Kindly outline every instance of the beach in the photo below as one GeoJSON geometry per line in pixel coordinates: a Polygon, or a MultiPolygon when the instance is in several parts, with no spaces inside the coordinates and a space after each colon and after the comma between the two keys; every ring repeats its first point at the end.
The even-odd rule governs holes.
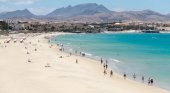
{"type": "Polygon", "coordinates": [[[9,39],[11,36],[0,39],[1,44],[0,45],[0,74],[1,72],[0,79],[0,93],[169,93],[169,91],[145,84],[127,79],[124,79],[123,76],[116,74],[113,70],[113,75],[114,76],[110,77],[109,72],[111,70],[107,70],[107,75],[103,75],[103,65],[100,64],[100,61],[98,61],[84,57],[72,55],[58,50],[61,48],[56,45],[52,45],[48,43],[48,39],[43,38],[46,37],[50,37],[53,35],[63,35],[66,33],[54,33],[52,34],[35,34],[19,35],[15,35],[17,42],[11,41],[8,43],[3,43],[4,41],[9,39]],[[27,39],[22,43],[20,43],[20,39],[24,37],[27,39]],[[76,58],[79,61],[76,64],[76,58]]]}

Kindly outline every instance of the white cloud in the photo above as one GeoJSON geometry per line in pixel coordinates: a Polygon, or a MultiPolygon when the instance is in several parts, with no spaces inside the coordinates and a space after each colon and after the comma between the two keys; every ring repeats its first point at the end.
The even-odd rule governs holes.
{"type": "Polygon", "coordinates": [[[34,1],[32,0],[23,0],[25,1],[20,0],[20,1],[15,2],[15,4],[20,5],[29,5],[34,3],[34,1]]]}
{"type": "Polygon", "coordinates": [[[11,3],[19,5],[27,5],[32,4],[38,0],[0,0],[1,3],[11,3]]]}
{"type": "Polygon", "coordinates": [[[3,12],[13,11],[13,10],[5,6],[0,6],[0,13],[3,12]]]}
{"type": "Polygon", "coordinates": [[[53,9],[55,8],[48,9],[50,8],[29,8],[27,9],[31,11],[30,12],[34,13],[32,14],[41,15],[45,15],[55,10],[53,9]]]}

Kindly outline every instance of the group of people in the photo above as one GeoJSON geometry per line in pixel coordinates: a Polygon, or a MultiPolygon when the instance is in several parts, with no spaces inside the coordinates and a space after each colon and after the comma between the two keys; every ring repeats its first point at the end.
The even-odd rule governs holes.
{"type": "MultiPolygon", "coordinates": [[[[101,57],[101,65],[102,63],[104,68],[104,72],[103,72],[105,76],[107,74],[108,64],[108,60],[105,61],[105,63],[101,57]]],[[[110,71],[110,77],[114,76],[113,75],[113,71],[111,69],[110,71]]]]}
{"type": "Polygon", "coordinates": [[[148,81],[148,85],[151,85],[152,86],[154,82],[152,78],[151,80],[149,77],[148,81]]]}
{"type": "MultiPolygon", "coordinates": [[[[107,59],[105,63],[101,57],[101,61],[100,61],[102,65],[103,63],[104,70],[103,74],[104,73],[105,76],[107,73],[108,65],[108,61],[107,59]]],[[[151,85],[152,86],[154,82],[154,80],[149,78],[148,81],[148,85],[151,85]]],[[[113,70],[110,70],[110,77],[114,76],[113,75],[113,70]]],[[[127,74],[125,72],[123,75],[124,79],[128,78],[127,77],[127,74]]],[[[136,75],[135,72],[132,76],[135,81],[136,79],[136,75]]],[[[145,79],[143,75],[142,77],[142,81],[144,84],[145,79]]]]}

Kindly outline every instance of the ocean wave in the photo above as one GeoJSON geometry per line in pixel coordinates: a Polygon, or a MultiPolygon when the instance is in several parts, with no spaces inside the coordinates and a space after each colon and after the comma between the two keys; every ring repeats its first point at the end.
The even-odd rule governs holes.
{"type": "Polygon", "coordinates": [[[109,59],[115,62],[120,63],[122,61],[115,59],[109,59]]]}
{"type": "Polygon", "coordinates": [[[157,39],[159,38],[153,37],[151,38],[153,39],[157,39]]]}

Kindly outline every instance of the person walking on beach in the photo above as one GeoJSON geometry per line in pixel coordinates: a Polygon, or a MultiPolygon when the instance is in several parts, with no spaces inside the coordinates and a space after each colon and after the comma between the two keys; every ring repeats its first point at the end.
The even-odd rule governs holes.
{"type": "Polygon", "coordinates": [[[113,73],[112,69],[110,72],[110,77],[112,77],[113,73]]]}
{"type": "Polygon", "coordinates": [[[125,80],[126,78],[126,74],[125,72],[123,76],[124,78],[125,80]]]}
{"type": "Polygon", "coordinates": [[[105,62],[103,65],[103,66],[105,70],[106,65],[105,62]]]}
{"type": "Polygon", "coordinates": [[[134,72],[133,77],[135,81],[136,78],[136,74],[134,72]]]}
{"type": "Polygon", "coordinates": [[[34,50],[35,51],[37,51],[36,47],[34,50]]]}
{"type": "Polygon", "coordinates": [[[144,84],[144,76],[142,76],[142,81],[144,84]]]}
{"type": "Polygon", "coordinates": [[[28,62],[31,62],[30,58],[29,60],[28,58],[28,62]]]}
{"type": "Polygon", "coordinates": [[[101,57],[101,64],[103,64],[103,59],[101,57]]]}
{"type": "Polygon", "coordinates": [[[78,60],[76,58],[76,64],[78,64],[78,60]]]}
{"type": "Polygon", "coordinates": [[[105,69],[104,70],[104,75],[108,74],[107,73],[105,69]]]}

